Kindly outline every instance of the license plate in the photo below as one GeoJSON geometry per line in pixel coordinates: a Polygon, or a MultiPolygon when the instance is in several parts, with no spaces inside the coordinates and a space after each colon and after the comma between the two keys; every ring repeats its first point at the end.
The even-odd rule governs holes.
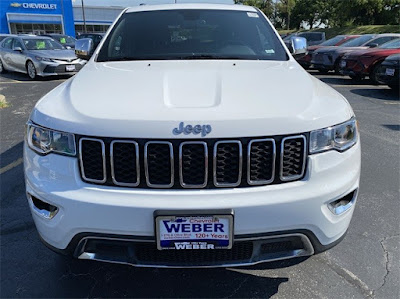
{"type": "Polygon", "coordinates": [[[346,61],[343,61],[343,59],[340,63],[340,67],[342,67],[342,68],[346,66],[346,61]]]}
{"type": "Polygon", "coordinates": [[[385,74],[385,75],[390,76],[394,76],[395,72],[395,69],[387,68],[385,74]]]}
{"type": "Polygon", "coordinates": [[[67,65],[65,68],[67,72],[70,71],[75,71],[76,67],[75,69],[75,65],[67,65]]]}
{"type": "Polygon", "coordinates": [[[233,233],[233,215],[197,215],[195,216],[155,216],[157,246],[158,250],[202,250],[225,249],[232,249],[233,233]]]}

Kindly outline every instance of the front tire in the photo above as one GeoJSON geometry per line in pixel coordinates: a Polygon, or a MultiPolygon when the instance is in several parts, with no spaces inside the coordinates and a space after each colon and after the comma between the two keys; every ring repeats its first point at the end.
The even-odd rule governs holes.
{"type": "Polygon", "coordinates": [[[0,73],[5,73],[6,71],[3,64],[2,60],[0,58],[0,73]]]}
{"type": "Polygon", "coordinates": [[[27,73],[30,79],[34,80],[36,78],[37,74],[36,68],[35,67],[32,61],[28,61],[26,65],[26,67],[27,73]]]}
{"type": "Polygon", "coordinates": [[[376,64],[370,74],[369,77],[372,82],[372,83],[378,85],[383,83],[379,81],[378,74],[381,64],[381,62],[380,62],[376,64]]]}
{"type": "Polygon", "coordinates": [[[341,75],[340,70],[339,61],[337,61],[334,66],[334,71],[336,75],[341,75]]]}

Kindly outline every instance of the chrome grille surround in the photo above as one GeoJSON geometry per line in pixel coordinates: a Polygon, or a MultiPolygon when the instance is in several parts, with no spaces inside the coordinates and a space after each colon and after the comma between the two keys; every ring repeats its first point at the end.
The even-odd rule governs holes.
{"type": "Polygon", "coordinates": [[[114,184],[120,186],[133,187],[137,187],[140,183],[140,172],[139,151],[139,147],[138,143],[134,141],[120,140],[113,140],[110,145],[110,156],[111,172],[112,180],[114,184]],[[135,146],[136,166],[136,171],[137,175],[136,178],[136,183],[131,183],[121,182],[117,181],[115,172],[114,161],[114,145],[118,143],[132,144],[135,146]]]}
{"type": "Polygon", "coordinates": [[[163,141],[149,141],[145,144],[144,151],[144,162],[145,174],[147,186],[154,188],[171,188],[174,184],[174,159],[173,146],[171,142],[163,141]],[[149,159],[148,154],[148,150],[149,146],[155,144],[162,144],[167,145],[169,146],[170,158],[171,171],[170,182],[169,184],[152,184],[150,181],[149,165],[148,160],[149,159]]]}
{"type": "Polygon", "coordinates": [[[184,188],[204,188],[207,186],[208,180],[208,147],[206,142],[200,141],[185,141],[180,144],[179,149],[179,169],[180,185],[184,188]],[[204,149],[204,169],[205,167],[204,176],[204,183],[199,185],[191,184],[187,184],[184,182],[183,163],[183,147],[187,145],[194,145],[192,144],[203,145],[204,149]]]}
{"type": "Polygon", "coordinates": [[[273,182],[275,178],[275,169],[276,151],[276,147],[275,140],[271,138],[267,138],[263,139],[254,139],[250,141],[248,145],[247,158],[247,181],[249,185],[265,185],[269,184],[273,182]],[[272,169],[271,171],[272,175],[270,179],[268,180],[251,180],[251,146],[255,143],[260,143],[263,142],[272,142],[273,150],[272,165],[272,169]]]}
{"type": "Polygon", "coordinates": [[[226,140],[222,141],[217,141],[214,146],[213,155],[213,181],[215,186],[218,187],[236,187],[240,185],[242,176],[242,165],[243,157],[242,148],[242,144],[240,141],[236,140],[226,140]],[[236,182],[232,183],[222,183],[218,182],[217,177],[217,160],[218,146],[221,144],[238,144],[239,152],[239,164],[238,179],[236,182]]]}
{"type": "Polygon", "coordinates": [[[137,139],[126,139],[107,137],[95,137],[77,136],[79,165],[82,180],[89,183],[143,189],[197,189],[242,188],[284,183],[302,179],[305,175],[307,160],[309,133],[290,136],[280,135],[268,137],[240,137],[233,139],[222,140],[214,138],[200,139],[173,139],[167,140],[137,139]],[[218,149],[220,164],[216,167],[218,149]],[[87,141],[99,142],[94,144],[87,141]],[[288,174],[297,174],[289,177],[288,174]],[[293,140],[298,138],[297,143],[293,140]]]}
{"type": "Polygon", "coordinates": [[[90,138],[84,137],[79,140],[79,152],[80,166],[81,172],[83,179],[89,182],[98,183],[105,183],[107,179],[106,165],[105,150],[105,145],[103,140],[95,138],[90,138]],[[102,165],[103,179],[101,180],[86,177],[85,172],[83,156],[82,143],[85,141],[99,142],[101,145],[102,151],[101,156],[102,154],[102,165]]]}
{"type": "Polygon", "coordinates": [[[281,142],[280,164],[280,178],[281,180],[286,182],[288,181],[292,181],[296,180],[300,178],[304,175],[306,161],[307,155],[306,157],[307,147],[306,145],[307,141],[304,135],[297,135],[295,136],[291,136],[283,138],[281,142]],[[296,139],[302,139],[303,141],[303,149],[302,147],[303,156],[302,154],[303,162],[301,166],[301,173],[297,175],[285,176],[283,174],[284,153],[284,150],[285,142],[289,140],[293,140],[296,139]]]}

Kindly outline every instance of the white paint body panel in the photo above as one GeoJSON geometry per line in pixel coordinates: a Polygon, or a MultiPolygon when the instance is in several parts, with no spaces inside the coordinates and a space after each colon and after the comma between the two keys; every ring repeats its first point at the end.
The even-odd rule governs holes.
{"type": "Polygon", "coordinates": [[[88,232],[154,237],[154,223],[153,212],[158,209],[179,210],[208,209],[223,209],[232,208],[235,214],[234,235],[252,234],[299,229],[307,229],[314,233],[322,244],[330,244],[342,236],[347,231],[355,206],[343,214],[338,216],[331,213],[326,204],[341,197],[358,188],[360,172],[360,148],[359,143],[344,153],[330,152],[309,156],[307,175],[303,180],[284,184],[257,187],[202,190],[162,190],[134,189],[92,185],[81,181],[78,164],[75,158],[51,154],[46,156],[39,156],[25,146],[24,152],[27,192],[60,208],[56,216],[51,220],[44,219],[32,209],[32,215],[39,233],[46,242],[57,248],[64,249],[77,233],[88,232]]]}
{"type": "MultiPolygon", "coordinates": [[[[183,138],[202,138],[195,134],[175,136],[172,131],[181,122],[193,125],[212,125],[212,131],[205,138],[232,138],[297,134],[327,127],[349,120],[354,114],[349,104],[343,96],[302,69],[290,55],[289,61],[203,60],[177,61],[141,61],[96,63],[93,57],[79,73],[44,96],[32,111],[31,121],[42,126],[79,135],[121,138],[160,138],[164,139],[183,138]]],[[[344,153],[333,151],[308,156],[306,176],[299,181],[275,185],[244,188],[227,188],[203,190],[154,190],[92,185],[82,181],[77,158],[53,154],[39,156],[24,144],[24,157],[27,192],[60,208],[57,214],[52,220],[44,219],[32,209],[32,214],[39,233],[46,242],[59,249],[64,249],[75,235],[82,232],[90,232],[154,237],[153,212],[158,209],[192,210],[197,209],[233,209],[235,214],[234,235],[266,233],[278,231],[306,229],[313,232],[323,246],[339,239],[346,232],[355,206],[341,215],[335,215],[328,210],[327,203],[342,197],[358,188],[360,172],[360,142],[344,153]]],[[[141,6],[128,11],[177,8],[181,7],[250,10],[255,9],[243,6],[205,5],[182,5],[169,6],[141,6]]]]}
{"type": "Polygon", "coordinates": [[[144,61],[99,63],[91,61],[75,76],[50,92],[38,103],[31,116],[33,122],[51,128],[84,135],[142,138],[178,138],[171,132],[181,121],[192,124],[210,124],[213,128],[209,138],[278,135],[305,132],[334,125],[350,119],[353,115],[350,105],[340,94],[306,72],[294,61],[228,61],[208,60],[194,61],[144,61]]]}

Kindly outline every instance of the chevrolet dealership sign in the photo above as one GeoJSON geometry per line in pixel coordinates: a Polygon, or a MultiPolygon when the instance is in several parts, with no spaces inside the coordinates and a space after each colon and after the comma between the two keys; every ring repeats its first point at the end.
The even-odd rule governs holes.
{"type": "Polygon", "coordinates": [[[57,4],[41,3],[14,3],[16,2],[12,3],[11,2],[10,6],[15,7],[21,7],[28,9],[47,9],[51,10],[53,9],[57,9],[57,4]]]}

